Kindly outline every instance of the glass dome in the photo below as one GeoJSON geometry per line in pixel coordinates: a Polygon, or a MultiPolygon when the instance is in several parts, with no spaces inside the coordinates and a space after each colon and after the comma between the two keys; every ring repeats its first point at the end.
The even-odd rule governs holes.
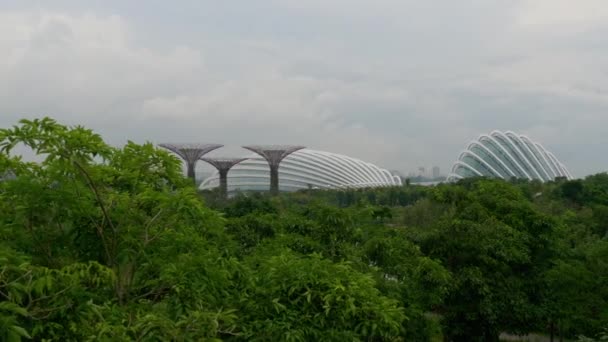
{"type": "MultiPolygon", "coordinates": [[[[351,188],[383,187],[401,185],[400,178],[391,174],[388,170],[380,168],[373,164],[343,155],[308,149],[302,149],[291,154],[282,161],[279,168],[279,191],[296,191],[302,189],[351,188]]],[[[267,161],[256,154],[251,154],[248,159],[234,166],[228,173],[228,192],[243,191],[268,191],[270,184],[270,173],[267,161]]],[[[219,174],[215,172],[200,184],[201,191],[219,186],[219,174]]]]}
{"type": "Polygon", "coordinates": [[[476,140],[470,142],[466,149],[462,152],[453,166],[447,180],[452,181],[469,177],[487,177],[508,179],[515,178],[534,180],[539,180],[543,182],[553,180],[558,177],[573,178],[569,171],[552,153],[548,151],[539,143],[534,142],[525,135],[519,135],[510,131],[504,132],[494,131],[489,134],[483,134],[476,140]]]}

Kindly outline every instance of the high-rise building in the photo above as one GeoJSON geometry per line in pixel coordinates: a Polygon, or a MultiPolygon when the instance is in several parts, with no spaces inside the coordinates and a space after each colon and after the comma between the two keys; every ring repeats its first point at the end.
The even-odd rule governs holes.
{"type": "Polygon", "coordinates": [[[418,169],[418,176],[422,177],[426,177],[426,168],[424,166],[420,166],[418,169]]]}
{"type": "Polygon", "coordinates": [[[440,168],[438,166],[434,166],[432,169],[432,175],[433,179],[436,179],[440,177],[440,168]]]}

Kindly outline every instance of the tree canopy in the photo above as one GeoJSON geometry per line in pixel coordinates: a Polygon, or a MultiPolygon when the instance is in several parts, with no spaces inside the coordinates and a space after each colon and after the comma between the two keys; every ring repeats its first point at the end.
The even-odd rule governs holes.
{"type": "Polygon", "coordinates": [[[501,333],[521,334],[536,333],[588,340],[605,338],[608,319],[608,174],[600,174],[573,181],[560,179],[547,183],[475,179],[429,187],[408,185],[382,189],[308,190],[271,197],[264,194],[242,193],[225,200],[215,192],[199,193],[183,175],[180,160],[149,143],[112,147],[93,131],[79,126],[65,126],[49,118],[22,121],[0,133],[0,340],[121,341],[221,341],[498,341],[501,333]],[[37,162],[27,162],[13,152],[20,145],[38,154],[37,162]]]}

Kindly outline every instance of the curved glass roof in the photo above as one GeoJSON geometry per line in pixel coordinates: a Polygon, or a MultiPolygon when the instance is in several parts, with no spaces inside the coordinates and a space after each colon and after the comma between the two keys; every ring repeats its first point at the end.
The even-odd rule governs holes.
{"type": "Polygon", "coordinates": [[[504,132],[494,131],[489,134],[483,134],[477,140],[471,141],[453,165],[448,181],[454,181],[463,178],[481,176],[508,179],[513,177],[532,180],[549,181],[559,177],[574,178],[562,163],[557,160],[554,155],[546,150],[541,144],[533,142],[530,138],[510,131],[504,132]]]}
{"type": "MultiPolygon", "coordinates": [[[[387,170],[380,168],[373,164],[343,155],[327,152],[308,149],[302,149],[289,155],[280,163],[279,172],[279,191],[296,191],[302,189],[317,188],[354,188],[381,187],[401,185],[400,177],[395,177],[387,170]]],[[[268,162],[257,154],[251,154],[248,159],[234,166],[228,173],[228,192],[245,191],[265,191],[269,189],[270,183],[270,174],[268,162]]],[[[219,186],[219,174],[215,172],[200,184],[200,190],[210,189],[219,186]]]]}

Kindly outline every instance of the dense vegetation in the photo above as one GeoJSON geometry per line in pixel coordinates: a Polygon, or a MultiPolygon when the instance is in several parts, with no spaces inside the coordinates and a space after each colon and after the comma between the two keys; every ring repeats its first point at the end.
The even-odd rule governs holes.
{"type": "Polygon", "coordinates": [[[273,197],[242,194],[225,202],[214,193],[198,194],[182,174],[179,160],[149,144],[113,148],[85,127],[65,127],[50,119],[23,121],[0,134],[0,240],[0,340],[15,341],[22,339],[47,340],[168,341],[213,340],[258,341],[425,341],[442,338],[447,341],[497,341],[501,332],[520,334],[535,332],[584,340],[603,339],[608,322],[608,174],[600,174],[576,181],[559,180],[547,184],[479,179],[432,187],[408,186],[384,189],[336,191],[307,191],[273,197]],[[17,145],[25,145],[41,156],[38,163],[25,162],[11,152],[17,145]]]}

